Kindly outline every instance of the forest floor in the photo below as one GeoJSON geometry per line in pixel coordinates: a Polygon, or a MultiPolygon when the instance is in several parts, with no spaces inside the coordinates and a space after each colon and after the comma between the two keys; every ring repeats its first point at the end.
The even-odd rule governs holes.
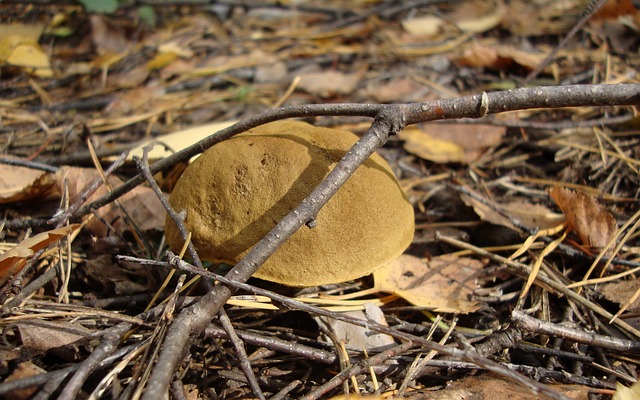
{"type": "MultiPolygon", "coordinates": [[[[139,145],[157,139],[150,161],[162,159],[223,128],[276,108],[308,105],[423,103],[528,87],[637,83],[640,64],[640,13],[633,1],[470,0],[466,1],[256,1],[130,2],[85,0],[77,2],[0,2],[0,295],[0,396],[7,398],[137,398],[150,389],[171,324],[205,297],[207,289],[189,274],[185,283],[166,261],[165,210],[147,181],[138,183],[133,191],[101,208],[78,208],[104,195],[139,173],[131,154],[143,155],[139,145]]],[[[175,399],[326,398],[345,393],[376,398],[461,399],[611,398],[620,384],[630,386],[637,380],[640,349],[640,233],[640,124],[636,105],[535,107],[471,118],[412,124],[393,136],[378,152],[388,161],[415,213],[415,233],[411,245],[390,269],[354,281],[299,289],[250,278],[251,289],[237,291],[214,320],[192,332],[167,386],[175,399]],[[363,327],[336,320],[340,319],[372,321],[363,327]]],[[[300,118],[317,126],[348,130],[362,136],[372,123],[369,115],[331,113],[300,118]]],[[[168,197],[186,164],[175,162],[153,177],[168,197]]],[[[211,270],[224,275],[226,265],[211,270]]]]}

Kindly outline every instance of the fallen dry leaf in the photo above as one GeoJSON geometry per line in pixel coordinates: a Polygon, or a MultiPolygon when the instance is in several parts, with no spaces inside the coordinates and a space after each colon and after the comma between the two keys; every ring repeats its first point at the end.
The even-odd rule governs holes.
{"type": "Polygon", "coordinates": [[[111,254],[103,254],[87,261],[82,270],[88,280],[92,282],[92,286],[97,291],[119,296],[130,295],[138,293],[145,293],[151,291],[156,283],[151,270],[145,266],[129,264],[125,262],[117,265],[113,262],[111,254]]]}
{"type": "Polygon", "coordinates": [[[455,29],[467,33],[480,33],[485,32],[498,26],[503,20],[506,14],[507,9],[502,0],[494,0],[490,1],[482,0],[474,0],[472,1],[458,2],[450,13],[445,13],[442,18],[435,15],[423,15],[415,17],[402,21],[402,26],[404,30],[413,35],[430,37],[434,38],[445,31],[455,29]]]}
{"type": "MultiPolygon", "coordinates": [[[[467,397],[439,397],[441,396],[427,397],[441,400],[462,399],[480,399],[503,400],[537,400],[541,398],[540,395],[533,393],[525,388],[505,379],[490,373],[477,376],[470,376],[455,380],[450,382],[445,389],[435,393],[449,392],[452,394],[465,393],[467,397]]],[[[589,387],[577,385],[557,384],[551,386],[552,389],[573,400],[588,400],[589,387]]],[[[408,397],[416,399],[420,397],[408,397]]]]}
{"type": "Polygon", "coordinates": [[[49,57],[39,44],[38,40],[44,28],[44,25],[32,24],[23,24],[16,23],[12,24],[0,25],[0,63],[6,62],[7,64],[24,68],[29,72],[37,76],[44,78],[49,78],[53,77],[53,72],[50,65],[49,57]]]}
{"type": "Polygon", "coordinates": [[[533,204],[523,199],[519,199],[503,203],[498,203],[488,199],[481,200],[466,194],[461,194],[461,198],[466,205],[472,207],[477,215],[484,221],[492,224],[506,227],[517,231],[521,229],[512,222],[516,220],[520,227],[525,227],[531,230],[543,230],[555,227],[563,223],[565,219],[562,214],[553,213],[550,209],[543,205],[539,204],[533,204]]]}
{"type": "MultiPolygon", "coordinates": [[[[624,281],[607,283],[597,286],[598,290],[606,299],[618,304],[623,305],[627,303],[635,294],[640,288],[640,280],[635,279],[624,281]]],[[[626,310],[631,313],[636,313],[640,311],[640,299],[636,299],[626,310]]]]}
{"type": "Polygon", "coordinates": [[[96,14],[92,14],[90,17],[91,29],[91,36],[97,51],[100,55],[124,53],[131,45],[125,36],[124,32],[120,29],[111,25],[108,18],[104,16],[96,14]]]}
{"type": "Polygon", "coordinates": [[[418,101],[424,98],[425,87],[413,79],[409,78],[399,78],[397,79],[393,79],[385,83],[375,82],[368,84],[366,89],[367,93],[380,103],[408,102],[413,101],[418,101]]]}
{"type": "Polygon", "coordinates": [[[581,242],[586,246],[598,249],[605,247],[610,240],[615,236],[617,229],[617,224],[615,219],[611,213],[607,210],[592,196],[586,193],[556,186],[548,189],[549,195],[565,214],[567,221],[580,238],[581,242]]]}
{"type": "Polygon", "coordinates": [[[619,383],[616,383],[616,392],[611,400],[637,400],[640,396],[640,382],[636,382],[630,387],[626,387],[619,383]]]}
{"type": "Polygon", "coordinates": [[[324,99],[351,94],[355,90],[365,71],[363,69],[352,73],[346,73],[338,71],[331,71],[313,72],[305,73],[300,75],[300,81],[297,88],[306,92],[324,99]]]}
{"type": "Polygon", "coordinates": [[[510,17],[504,19],[503,26],[514,34],[524,36],[536,36],[565,33],[575,25],[580,15],[584,12],[585,2],[580,0],[565,1],[549,0],[511,0],[508,4],[508,8],[507,13],[510,17]]]}
{"type": "Polygon", "coordinates": [[[61,238],[69,234],[79,227],[79,223],[41,233],[24,240],[19,243],[12,249],[0,256],[0,278],[4,277],[8,274],[12,274],[20,270],[26,264],[27,260],[37,252],[56,242],[61,238]]]}
{"type": "Polygon", "coordinates": [[[589,20],[590,23],[601,20],[613,19],[617,19],[624,16],[636,16],[639,12],[632,0],[608,0],[589,20]]]}
{"type": "Polygon", "coordinates": [[[477,303],[467,300],[468,296],[477,288],[476,280],[483,267],[482,263],[478,260],[445,255],[437,257],[425,262],[415,256],[407,255],[402,255],[386,266],[374,272],[375,290],[396,294],[416,306],[427,307],[438,312],[468,313],[476,310],[480,307],[477,303]]]}
{"type": "MultiPolygon", "coordinates": [[[[30,179],[25,179],[23,175],[19,175],[5,165],[0,165],[0,171],[9,171],[10,173],[0,174],[0,204],[31,200],[41,200],[47,197],[59,197],[65,190],[65,184],[69,192],[71,203],[75,202],[84,191],[95,181],[100,177],[98,171],[88,168],[62,167],[54,174],[45,173],[39,175],[28,169],[17,167],[20,174],[24,172],[26,176],[33,175],[30,179]]],[[[149,187],[138,186],[119,200],[135,225],[142,231],[148,231],[162,228],[164,224],[164,209],[154,192],[149,187]]],[[[120,233],[130,229],[125,222],[120,209],[116,204],[112,203],[96,211],[96,214],[111,223],[120,233]]],[[[98,237],[104,237],[109,229],[100,221],[93,219],[87,223],[86,229],[98,237]]],[[[103,184],[88,201],[92,201],[105,194],[107,190],[103,184]]],[[[113,176],[108,179],[113,188],[124,183],[118,178],[113,176]]]]}
{"type": "MultiPolygon", "coordinates": [[[[148,155],[149,160],[158,160],[169,156],[176,152],[181,150],[215,133],[232,125],[238,121],[233,120],[228,121],[218,122],[195,127],[156,137],[152,140],[158,144],[152,148],[148,155]]],[[[130,151],[128,156],[130,160],[134,156],[143,157],[143,148],[147,146],[152,142],[147,140],[130,151]]],[[[114,161],[117,157],[112,157],[107,160],[114,161]]]]}
{"type": "MultiPolygon", "coordinates": [[[[138,186],[123,196],[118,200],[130,218],[132,223],[141,231],[149,231],[155,229],[160,229],[164,226],[165,212],[159,200],[150,187],[138,186]]],[[[70,167],[64,167],[56,172],[55,179],[62,192],[66,184],[68,188],[72,204],[95,180],[99,179],[99,173],[94,169],[70,167]]],[[[114,202],[97,210],[96,214],[108,222],[119,232],[124,232],[130,230],[122,211],[114,202]]],[[[91,219],[84,227],[96,237],[105,237],[110,229],[97,219],[91,219]]],[[[105,194],[107,190],[103,184],[88,200],[90,202],[105,194]]],[[[113,176],[108,179],[113,188],[124,183],[118,178],[113,176]]]]}
{"type": "Polygon", "coordinates": [[[419,128],[409,127],[398,134],[399,138],[405,141],[405,150],[424,159],[440,163],[454,162],[467,164],[476,160],[489,148],[499,143],[506,132],[506,127],[487,125],[453,124],[421,124],[419,128]]]}
{"type": "MultiPolygon", "coordinates": [[[[6,383],[17,380],[27,378],[45,373],[47,371],[39,367],[30,361],[26,361],[19,364],[11,374],[3,381],[6,383]]],[[[11,400],[25,400],[30,398],[41,389],[37,387],[29,387],[24,389],[16,390],[10,392],[11,400]]],[[[8,399],[9,397],[2,397],[8,399]]]]}
{"type": "MultiPolygon", "coordinates": [[[[337,337],[344,343],[346,347],[360,350],[365,348],[368,351],[381,351],[386,349],[395,345],[395,341],[391,336],[372,331],[364,327],[358,326],[332,318],[322,317],[316,317],[321,322],[330,327],[337,337]]],[[[348,311],[343,314],[362,320],[370,320],[383,325],[388,326],[383,312],[380,307],[373,303],[364,303],[364,311],[348,311]]]]}
{"type": "MultiPolygon", "coordinates": [[[[534,53],[522,50],[514,46],[506,45],[485,45],[477,43],[467,47],[458,55],[451,57],[452,61],[461,66],[472,67],[483,67],[495,70],[504,70],[510,67],[515,63],[530,70],[536,68],[545,58],[547,54],[540,52],[534,53]]],[[[548,67],[542,71],[550,72],[552,68],[548,67]]]]}
{"type": "Polygon", "coordinates": [[[469,33],[480,33],[485,32],[498,26],[505,18],[507,9],[502,0],[475,0],[471,1],[460,2],[459,6],[455,7],[452,13],[447,14],[447,19],[455,24],[461,31],[469,33]]]}
{"type": "Polygon", "coordinates": [[[62,321],[56,322],[49,322],[48,326],[40,326],[28,323],[19,323],[18,327],[23,346],[27,349],[42,352],[68,345],[78,342],[89,337],[92,331],[79,324],[62,321]]]}
{"type": "Polygon", "coordinates": [[[404,30],[413,35],[433,37],[442,32],[443,28],[447,23],[445,20],[434,15],[423,15],[405,20],[401,23],[404,30]]]}
{"type": "Polygon", "coordinates": [[[0,164],[0,204],[5,204],[36,199],[43,199],[53,195],[58,195],[52,175],[43,171],[12,165],[0,164]]]}

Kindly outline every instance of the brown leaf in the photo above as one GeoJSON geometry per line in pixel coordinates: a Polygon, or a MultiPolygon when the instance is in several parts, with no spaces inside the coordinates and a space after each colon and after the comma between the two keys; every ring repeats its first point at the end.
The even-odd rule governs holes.
{"type": "Polygon", "coordinates": [[[548,189],[549,195],[565,214],[567,221],[580,238],[581,242],[586,246],[596,248],[604,248],[617,232],[617,224],[615,219],[610,212],[605,209],[594,197],[586,193],[556,186],[548,189]]]}
{"type": "MultiPolygon", "coordinates": [[[[546,56],[544,52],[533,53],[519,49],[514,46],[504,45],[490,45],[475,44],[464,49],[462,53],[452,58],[452,61],[461,66],[472,67],[483,67],[496,70],[505,70],[515,63],[524,67],[530,70],[535,68],[546,56]]],[[[548,68],[543,71],[548,72],[552,70],[548,68]]]]}
{"type": "Polygon", "coordinates": [[[464,49],[461,54],[453,58],[452,60],[462,67],[479,67],[496,68],[501,69],[509,63],[499,58],[498,53],[494,47],[478,44],[473,45],[464,49]]]}
{"type": "Polygon", "coordinates": [[[41,352],[75,343],[89,337],[92,332],[83,326],[75,323],[61,321],[59,322],[49,322],[47,326],[39,326],[34,324],[24,323],[17,324],[24,348],[41,352]]]}
{"type": "MultiPolygon", "coordinates": [[[[621,305],[626,304],[636,293],[640,288],[640,279],[633,279],[631,280],[607,283],[598,286],[599,291],[606,299],[621,305]]],[[[627,309],[628,312],[633,313],[640,312],[640,299],[636,299],[627,309]]]]}
{"type": "Polygon", "coordinates": [[[79,224],[72,225],[40,233],[19,243],[17,246],[0,256],[0,278],[9,273],[14,273],[20,270],[25,264],[30,257],[40,250],[59,240],[61,238],[69,234],[79,227],[79,224]]]}
{"type": "Polygon", "coordinates": [[[458,6],[454,8],[454,12],[447,14],[447,19],[455,24],[458,28],[464,32],[473,33],[482,33],[494,28],[499,25],[506,15],[507,10],[502,0],[494,0],[490,1],[482,0],[475,0],[471,1],[460,2],[458,6]]]}
{"type": "Polygon", "coordinates": [[[115,28],[111,25],[106,17],[95,14],[90,15],[91,30],[92,38],[98,53],[102,55],[113,53],[123,53],[129,48],[130,44],[124,35],[123,30],[115,28]]]}
{"type": "Polygon", "coordinates": [[[619,18],[623,16],[634,16],[638,14],[638,10],[631,0],[609,0],[590,18],[589,22],[592,23],[595,21],[606,19],[615,19],[619,18]]]}
{"type": "Polygon", "coordinates": [[[0,204],[5,204],[36,199],[42,199],[58,193],[51,174],[45,172],[24,167],[0,164],[0,204]]]}
{"type": "Polygon", "coordinates": [[[489,148],[499,143],[506,132],[506,127],[487,125],[449,124],[434,124],[422,124],[419,128],[408,128],[399,133],[399,138],[405,141],[404,149],[424,159],[440,163],[455,162],[468,164],[476,160],[489,148]]]}
{"type": "MultiPolygon", "coordinates": [[[[540,395],[533,393],[525,388],[505,379],[494,374],[484,374],[479,376],[470,376],[450,382],[444,390],[436,392],[430,392],[430,394],[436,394],[445,392],[460,394],[464,393],[464,397],[445,396],[443,397],[435,395],[428,397],[439,400],[464,399],[473,399],[510,400],[516,399],[521,400],[536,400],[541,398],[540,395]]],[[[573,400],[587,400],[589,392],[588,386],[558,384],[551,386],[554,390],[573,400]]]]}
{"type": "Polygon", "coordinates": [[[321,98],[329,98],[351,94],[356,88],[364,73],[364,69],[353,73],[345,73],[337,71],[333,71],[311,72],[300,75],[300,80],[298,88],[321,98]]]}
{"type": "MultiPolygon", "coordinates": [[[[154,229],[160,229],[164,224],[164,209],[154,192],[149,187],[139,186],[120,198],[119,202],[131,218],[132,222],[142,231],[148,231],[154,229]]],[[[54,175],[62,193],[64,185],[68,186],[71,202],[75,202],[80,195],[87,189],[89,185],[99,178],[99,174],[96,170],[87,168],[63,167],[54,175]]],[[[95,213],[110,223],[121,233],[129,230],[122,211],[114,202],[97,210],[95,213]]],[[[97,237],[104,237],[108,232],[108,228],[101,222],[94,218],[86,223],[86,228],[97,237]]],[[[87,201],[92,201],[105,194],[107,190],[103,185],[87,201]]],[[[112,187],[117,187],[123,183],[120,179],[112,176],[108,179],[112,187]]]]}
{"type": "MultiPolygon", "coordinates": [[[[12,381],[26,378],[42,374],[46,372],[45,370],[39,367],[30,361],[26,361],[18,365],[12,373],[12,374],[5,379],[7,383],[12,381]]],[[[38,387],[29,387],[24,389],[11,391],[10,396],[10,400],[27,400],[41,389],[38,387]]],[[[9,399],[9,397],[2,397],[6,399],[9,399]]]]}
{"type": "MultiPolygon", "coordinates": [[[[381,351],[386,349],[395,345],[395,341],[391,336],[372,331],[366,328],[331,318],[323,317],[318,317],[318,320],[330,327],[337,337],[348,347],[360,350],[364,348],[370,351],[381,351]]],[[[375,303],[364,303],[365,311],[349,311],[344,314],[358,319],[372,321],[387,326],[387,322],[381,309],[375,303]]]]}
{"type": "Polygon", "coordinates": [[[412,79],[408,78],[398,78],[385,83],[373,82],[367,85],[367,93],[374,98],[376,102],[383,103],[404,102],[419,101],[424,100],[424,96],[427,90],[423,85],[412,79]]]}
{"type": "Polygon", "coordinates": [[[111,295],[115,294],[120,296],[146,292],[150,291],[155,283],[152,273],[149,269],[139,265],[133,267],[128,270],[126,262],[119,265],[113,263],[111,254],[105,254],[87,261],[82,270],[93,283],[92,286],[98,291],[102,291],[111,295]]]}
{"type": "Polygon", "coordinates": [[[461,198],[467,206],[472,207],[477,215],[484,221],[496,225],[500,225],[515,230],[519,230],[519,227],[515,226],[512,221],[517,221],[519,225],[531,229],[543,230],[554,227],[564,222],[564,217],[560,214],[553,213],[550,209],[540,204],[533,204],[523,199],[519,199],[503,203],[494,202],[488,199],[481,201],[467,194],[461,194],[461,198]]]}
{"type": "Polygon", "coordinates": [[[393,293],[418,306],[430,308],[438,312],[445,312],[466,313],[475,311],[480,307],[477,303],[467,300],[468,296],[477,288],[476,279],[484,266],[480,261],[469,258],[462,258],[446,255],[437,257],[425,262],[415,256],[407,255],[402,255],[386,266],[374,272],[375,288],[379,291],[393,293]]]}

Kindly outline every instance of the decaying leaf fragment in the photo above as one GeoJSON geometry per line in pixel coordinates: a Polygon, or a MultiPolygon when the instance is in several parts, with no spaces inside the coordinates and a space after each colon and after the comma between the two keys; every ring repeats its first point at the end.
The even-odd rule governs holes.
{"type": "MultiPolygon", "coordinates": [[[[11,374],[5,379],[5,383],[46,373],[47,371],[41,368],[32,362],[30,360],[19,364],[11,374]]],[[[11,399],[16,400],[26,400],[31,398],[35,393],[39,391],[39,387],[35,386],[19,390],[15,390],[10,392],[11,399]]]]}
{"type": "Polygon", "coordinates": [[[607,244],[614,236],[617,230],[617,224],[615,219],[611,213],[607,210],[592,196],[583,192],[555,186],[548,189],[550,196],[565,214],[567,221],[579,237],[582,243],[586,246],[594,248],[604,248],[607,244]]]}
{"type": "Polygon", "coordinates": [[[25,265],[29,257],[33,256],[38,251],[57,241],[61,238],[69,234],[79,227],[79,223],[40,233],[19,243],[16,247],[5,253],[0,256],[0,278],[6,274],[16,272],[25,265]]]}
{"type": "Polygon", "coordinates": [[[479,308],[478,304],[466,299],[477,287],[476,280],[483,267],[483,263],[475,259],[445,255],[436,257],[427,262],[423,262],[420,258],[409,255],[402,255],[386,266],[374,272],[375,290],[391,293],[398,295],[416,306],[427,307],[439,312],[469,313],[475,311],[479,308]]]}
{"type": "MultiPolygon", "coordinates": [[[[361,349],[365,348],[369,351],[381,351],[386,349],[395,345],[395,341],[391,336],[369,330],[368,328],[355,325],[332,318],[322,317],[317,317],[318,321],[330,327],[338,339],[340,339],[348,348],[361,349]]],[[[364,311],[350,311],[344,313],[346,315],[363,320],[372,321],[387,326],[387,322],[383,312],[378,305],[371,302],[364,304],[364,311]]],[[[325,341],[330,341],[326,337],[325,341]]]]}
{"type": "Polygon", "coordinates": [[[611,400],[632,400],[640,398],[640,382],[637,382],[630,387],[626,387],[617,382],[616,387],[616,392],[611,400]]]}
{"type": "Polygon", "coordinates": [[[23,345],[27,349],[35,351],[46,351],[79,342],[89,337],[92,332],[80,324],[63,321],[57,321],[45,326],[40,326],[28,323],[19,323],[18,328],[23,345]]]}
{"type": "MultiPolygon", "coordinates": [[[[597,289],[606,299],[620,305],[626,304],[635,294],[640,288],[640,280],[636,279],[629,280],[626,280],[606,283],[598,286],[597,289]]],[[[640,312],[640,300],[637,299],[627,307],[627,312],[636,313],[640,312]]]]}

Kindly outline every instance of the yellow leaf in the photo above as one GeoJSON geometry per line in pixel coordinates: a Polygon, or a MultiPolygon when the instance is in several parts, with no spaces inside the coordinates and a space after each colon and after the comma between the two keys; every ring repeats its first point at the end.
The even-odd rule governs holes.
{"type": "Polygon", "coordinates": [[[445,21],[437,16],[431,15],[424,15],[426,16],[417,17],[406,20],[401,23],[403,28],[408,32],[415,35],[435,36],[441,32],[445,21]]]}
{"type": "MultiPolygon", "coordinates": [[[[154,146],[152,150],[148,153],[149,160],[155,160],[164,158],[197,142],[211,135],[236,123],[238,121],[223,121],[195,127],[175,132],[165,135],[157,137],[153,140],[159,145],[154,146]]],[[[148,140],[141,144],[129,152],[129,158],[134,156],[142,157],[144,147],[150,144],[148,140]]]]}
{"type": "Polygon", "coordinates": [[[43,30],[43,25],[32,25],[15,23],[13,24],[0,25],[0,61],[6,61],[12,53],[15,48],[20,44],[37,45],[40,36],[43,30]]]}
{"type": "Polygon", "coordinates": [[[454,143],[444,140],[435,138],[425,132],[423,132],[418,129],[408,128],[398,134],[399,138],[405,141],[405,150],[421,158],[438,163],[457,162],[461,162],[464,158],[464,149],[454,143]]]}
{"type": "Polygon", "coordinates": [[[146,68],[151,71],[161,69],[169,65],[177,59],[177,54],[173,52],[167,52],[165,53],[159,53],[151,60],[146,64],[146,68]]]}
{"type": "Polygon", "coordinates": [[[506,127],[480,124],[475,125],[463,124],[426,123],[421,125],[417,128],[409,128],[399,133],[399,137],[405,141],[405,150],[427,160],[442,163],[452,162],[465,163],[471,163],[481,157],[486,150],[499,143],[506,132],[506,127]]]}
{"type": "Polygon", "coordinates": [[[8,57],[7,62],[12,65],[33,68],[49,68],[50,65],[48,57],[40,47],[36,44],[20,44],[14,48],[10,56],[8,57]]]}
{"type": "Polygon", "coordinates": [[[617,389],[612,399],[613,400],[635,400],[640,398],[640,382],[637,382],[630,387],[626,387],[618,383],[616,385],[617,389]]]}
{"type": "Polygon", "coordinates": [[[474,302],[466,299],[476,288],[475,280],[483,268],[483,264],[478,260],[447,255],[437,257],[425,262],[418,258],[410,255],[402,255],[374,273],[374,288],[378,291],[396,294],[416,306],[427,307],[439,312],[469,313],[476,310],[480,307],[474,302]]]}

